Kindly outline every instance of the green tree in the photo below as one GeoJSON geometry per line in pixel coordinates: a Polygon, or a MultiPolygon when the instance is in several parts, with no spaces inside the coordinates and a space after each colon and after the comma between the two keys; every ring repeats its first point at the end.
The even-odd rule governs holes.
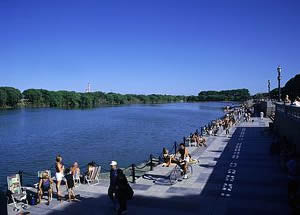
{"type": "Polygon", "coordinates": [[[31,105],[41,105],[43,101],[43,95],[41,91],[42,90],[34,89],[28,89],[23,92],[24,99],[26,99],[31,103],[33,104],[31,105]]]}
{"type": "Polygon", "coordinates": [[[22,98],[22,94],[21,94],[20,90],[17,89],[12,87],[0,87],[0,89],[4,90],[6,94],[6,105],[12,107],[16,107],[18,103],[19,103],[22,98]]]}
{"type": "Polygon", "coordinates": [[[7,103],[7,95],[5,90],[1,89],[0,90],[0,107],[5,107],[7,103]]]}
{"type": "Polygon", "coordinates": [[[250,98],[250,94],[248,89],[238,89],[234,90],[230,90],[214,91],[203,91],[199,92],[198,96],[198,100],[201,101],[244,101],[250,98]]]}

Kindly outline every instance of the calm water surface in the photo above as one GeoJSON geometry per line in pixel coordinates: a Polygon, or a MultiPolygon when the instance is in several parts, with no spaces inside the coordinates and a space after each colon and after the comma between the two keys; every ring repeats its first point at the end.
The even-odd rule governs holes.
{"type": "MultiPolygon", "coordinates": [[[[0,111],[0,186],[6,186],[6,176],[21,170],[32,175],[36,175],[38,170],[47,169],[53,165],[57,154],[62,154],[65,165],[69,165],[76,161],[83,166],[93,160],[107,168],[109,160],[117,160],[121,167],[125,167],[133,163],[138,163],[146,159],[150,153],[159,153],[164,146],[170,147],[174,141],[180,141],[186,135],[210,121],[223,115],[222,107],[229,103],[209,102],[207,103],[194,103],[190,104],[184,103],[153,105],[138,105],[107,107],[79,110],[70,110],[43,108],[10,110],[0,111]]],[[[37,177],[23,176],[26,183],[36,182],[37,177]]]]}

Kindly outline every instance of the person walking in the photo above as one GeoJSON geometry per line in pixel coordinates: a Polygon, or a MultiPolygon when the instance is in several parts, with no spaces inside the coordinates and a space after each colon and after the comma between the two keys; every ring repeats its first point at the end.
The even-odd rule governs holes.
{"type": "Polygon", "coordinates": [[[227,118],[225,121],[225,132],[227,137],[229,137],[229,121],[227,118]]]}
{"type": "Polygon", "coordinates": [[[133,191],[129,184],[125,175],[121,169],[117,169],[117,173],[116,188],[116,197],[120,206],[118,210],[118,215],[126,214],[127,212],[127,201],[133,198],[133,191]]]}
{"type": "Polygon", "coordinates": [[[111,200],[112,200],[114,209],[117,210],[116,195],[116,190],[117,174],[118,174],[117,169],[117,162],[115,161],[111,161],[110,166],[111,167],[110,174],[110,185],[108,189],[108,195],[111,200]]]}

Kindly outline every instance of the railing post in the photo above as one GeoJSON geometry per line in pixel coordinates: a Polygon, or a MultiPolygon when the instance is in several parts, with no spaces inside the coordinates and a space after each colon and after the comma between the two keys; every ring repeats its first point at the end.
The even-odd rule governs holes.
{"type": "Polygon", "coordinates": [[[177,142],[175,140],[174,145],[175,153],[176,155],[177,149],[177,142]]]}
{"type": "Polygon", "coordinates": [[[132,183],[135,183],[135,164],[132,164],[132,183]]]}
{"type": "Polygon", "coordinates": [[[23,171],[19,170],[18,175],[19,173],[20,179],[20,183],[22,187],[23,185],[23,171]]]}
{"type": "Polygon", "coordinates": [[[153,169],[153,156],[154,155],[150,154],[150,171],[154,170],[153,169]]]}

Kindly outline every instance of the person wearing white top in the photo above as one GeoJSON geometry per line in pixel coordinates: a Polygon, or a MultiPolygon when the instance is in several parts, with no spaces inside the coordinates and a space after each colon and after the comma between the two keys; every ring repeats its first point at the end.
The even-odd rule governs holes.
{"type": "Polygon", "coordinates": [[[264,116],[264,112],[260,112],[260,119],[263,120],[264,116]]]}

